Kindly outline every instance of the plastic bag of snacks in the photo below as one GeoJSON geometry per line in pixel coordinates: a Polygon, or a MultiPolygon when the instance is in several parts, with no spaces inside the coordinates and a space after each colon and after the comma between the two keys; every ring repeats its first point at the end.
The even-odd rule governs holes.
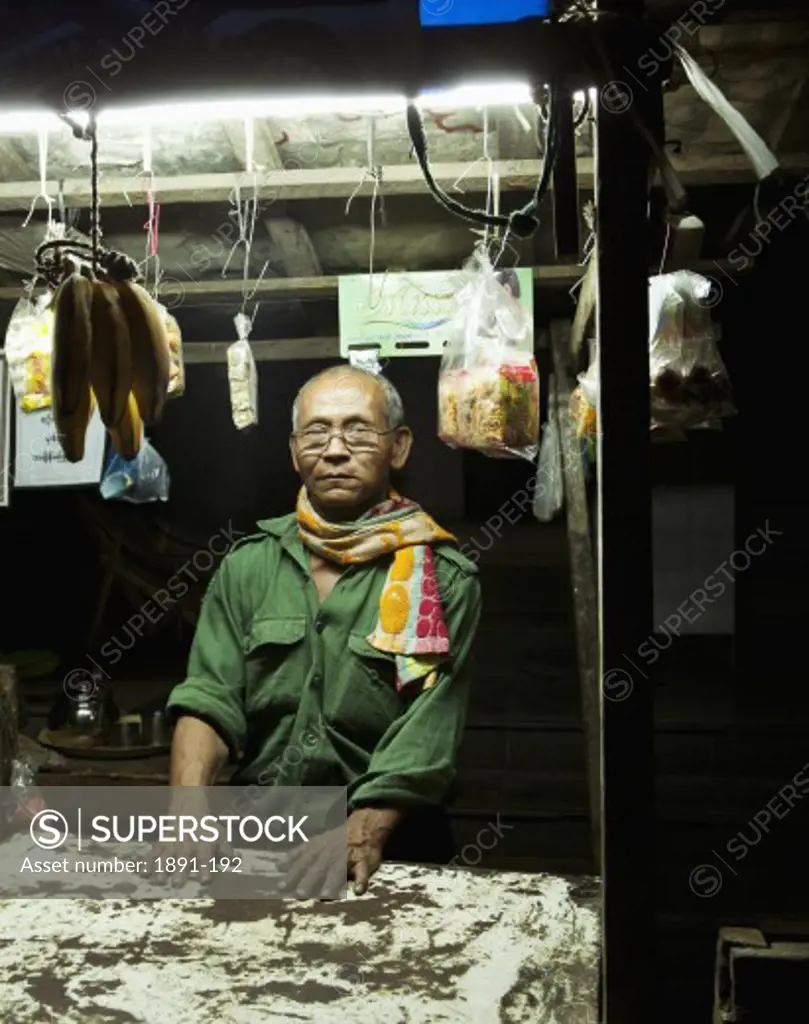
{"type": "Polygon", "coordinates": [[[15,306],[5,335],[5,351],[14,392],[21,409],[26,412],[45,409],[51,407],[51,361],[53,346],[53,332],[54,316],[50,303],[52,295],[48,292],[35,301],[23,298],[15,306]]]}
{"type": "Polygon", "coordinates": [[[524,307],[503,285],[485,253],[479,249],[465,269],[470,277],[458,296],[458,310],[449,327],[449,339],[442,358],[438,384],[439,438],[452,447],[475,450],[492,457],[523,457],[533,461],[538,453],[540,420],[539,375],[533,353],[533,324],[524,307]]]}
{"type": "Polygon", "coordinates": [[[573,389],[570,399],[570,412],[577,438],[586,440],[596,437],[598,429],[597,409],[598,403],[597,352],[595,339],[589,341],[590,361],[587,371],[578,375],[578,385],[573,389]]]}
{"type": "Polygon", "coordinates": [[[168,500],[170,480],[167,466],[161,455],[152,447],[148,440],[144,439],[137,456],[131,460],[126,460],[113,449],[110,452],[107,465],[100,486],[100,493],[105,500],[118,500],[133,504],[142,504],[168,500]]]}
{"type": "Polygon", "coordinates": [[[731,383],[717,346],[718,333],[710,314],[711,281],[687,270],[651,278],[649,295],[650,321],[650,362],[652,427],[690,429],[716,426],[720,419],[736,414],[731,383]]]}
{"type": "Polygon", "coordinates": [[[251,328],[251,320],[245,315],[240,313],[234,318],[239,340],[231,345],[227,350],[230,393],[233,420],[236,427],[240,429],[256,425],[258,421],[258,376],[256,364],[248,339],[251,328]]]}
{"type": "Polygon", "coordinates": [[[163,319],[169,344],[171,364],[168,391],[168,397],[178,397],[184,394],[185,388],[185,379],[182,336],[180,328],[176,319],[165,307],[158,303],[159,308],[163,319]]]}

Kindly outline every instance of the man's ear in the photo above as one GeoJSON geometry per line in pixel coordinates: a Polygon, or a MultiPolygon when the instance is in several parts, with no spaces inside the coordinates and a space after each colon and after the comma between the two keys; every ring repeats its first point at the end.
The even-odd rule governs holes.
{"type": "Polygon", "coordinates": [[[413,436],[410,428],[403,426],[396,429],[393,439],[393,446],[390,465],[393,470],[399,470],[403,469],[408,460],[413,442],[413,436]]]}
{"type": "Polygon", "coordinates": [[[294,468],[296,472],[300,475],[300,471],[298,461],[296,449],[295,438],[290,438],[289,444],[291,459],[294,468]]]}

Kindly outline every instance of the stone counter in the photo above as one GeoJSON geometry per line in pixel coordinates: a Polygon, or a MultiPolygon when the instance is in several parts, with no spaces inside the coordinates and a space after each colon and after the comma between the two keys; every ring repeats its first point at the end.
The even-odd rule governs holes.
{"type": "Polygon", "coordinates": [[[312,901],[171,899],[148,901],[105,899],[0,899],[0,1021],[14,1024],[330,1024],[596,1024],[599,953],[599,885],[595,880],[477,870],[384,864],[366,895],[329,903],[312,901]]]}

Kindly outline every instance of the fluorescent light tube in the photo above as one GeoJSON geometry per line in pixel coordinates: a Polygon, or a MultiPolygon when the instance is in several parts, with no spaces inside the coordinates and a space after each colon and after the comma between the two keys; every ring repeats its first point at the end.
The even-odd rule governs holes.
{"type": "MultiPolygon", "coordinates": [[[[141,107],[101,109],[98,115],[98,125],[137,126],[185,123],[216,120],[242,120],[252,117],[272,117],[291,118],[333,114],[394,113],[406,110],[406,97],[395,94],[352,96],[306,95],[259,99],[255,98],[235,101],[185,102],[159,104],[141,107]]],[[[533,102],[531,88],[525,83],[493,82],[425,92],[416,99],[419,104],[454,108],[463,107],[529,104],[533,102]]],[[[55,113],[44,111],[0,113],[0,133],[10,134],[36,133],[43,128],[56,131],[65,126],[55,113]]],[[[76,122],[87,123],[88,111],[67,112],[76,122]]]]}

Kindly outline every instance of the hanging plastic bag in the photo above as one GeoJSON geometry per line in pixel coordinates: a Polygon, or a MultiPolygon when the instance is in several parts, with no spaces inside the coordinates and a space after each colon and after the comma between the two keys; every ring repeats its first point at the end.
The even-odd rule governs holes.
{"type": "Polygon", "coordinates": [[[449,336],[440,367],[438,387],[439,415],[439,438],[452,447],[475,450],[491,457],[522,457],[533,461],[538,453],[540,417],[539,376],[533,352],[533,323],[525,309],[501,283],[484,250],[479,248],[465,269],[470,278],[458,296],[458,311],[449,326],[449,336]]]}
{"type": "Polygon", "coordinates": [[[112,448],[100,487],[100,493],[105,500],[119,500],[134,504],[142,504],[168,500],[170,479],[166,463],[160,455],[151,445],[145,437],[138,454],[133,460],[126,460],[112,448]]]}
{"type": "MultiPolygon", "coordinates": [[[[534,495],[533,511],[536,518],[542,522],[551,522],[562,509],[564,502],[564,490],[562,452],[554,398],[550,397],[549,402],[548,421],[543,429],[534,495]]],[[[553,396],[553,387],[551,383],[551,396],[553,396]]]]}
{"type": "Polygon", "coordinates": [[[228,370],[232,415],[235,426],[240,430],[258,424],[258,375],[255,360],[248,340],[252,324],[250,318],[240,312],[234,320],[239,340],[231,345],[227,349],[228,363],[228,370]]]}
{"type": "Polygon", "coordinates": [[[162,305],[157,303],[164,323],[169,344],[170,360],[170,373],[167,393],[169,398],[179,397],[185,393],[185,377],[182,336],[179,325],[175,317],[162,305]]]}
{"type": "Polygon", "coordinates": [[[363,370],[368,373],[376,375],[381,375],[383,368],[379,358],[379,347],[375,347],[367,349],[354,349],[349,352],[349,362],[352,367],[363,370]]]}
{"type": "Polygon", "coordinates": [[[51,360],[53,348],[53,334],[54,316],[50,303],[53,295],[48,292],[35,301],[25,298],[21,299],[14,308],[5,336],[5,351],[14,392],[22,411],[27,412],[42,410],[51,407],[51,360]]]}
{"type": "Polygon", "coordinates": [[[649,297],[650,323],[650,359],[652,427],[690,429],[716,426],[721,419],[736,414],[732,386],[717,346],[718,331],[712,320],[708,303],[712,286],[708,279],[686,270],[651,278],[649,297]]]}
{"type": "MultiPolygon", "coordinates": [[[[711,281],[688,270],[651,277],[649,284],[649,344],[651,407],[651,429],[674,438],[683,430],[721,428],[721,420],[736,413],[731,382],[717,346],[718,330],[710,314],[711,281]]],[[[593,345],[590,364],[586,372],[578,376],[579,385],[571,395],[571,414],[579,437],[594,437],[597,431],[598,385],[596,350],[593,345]]]]}

